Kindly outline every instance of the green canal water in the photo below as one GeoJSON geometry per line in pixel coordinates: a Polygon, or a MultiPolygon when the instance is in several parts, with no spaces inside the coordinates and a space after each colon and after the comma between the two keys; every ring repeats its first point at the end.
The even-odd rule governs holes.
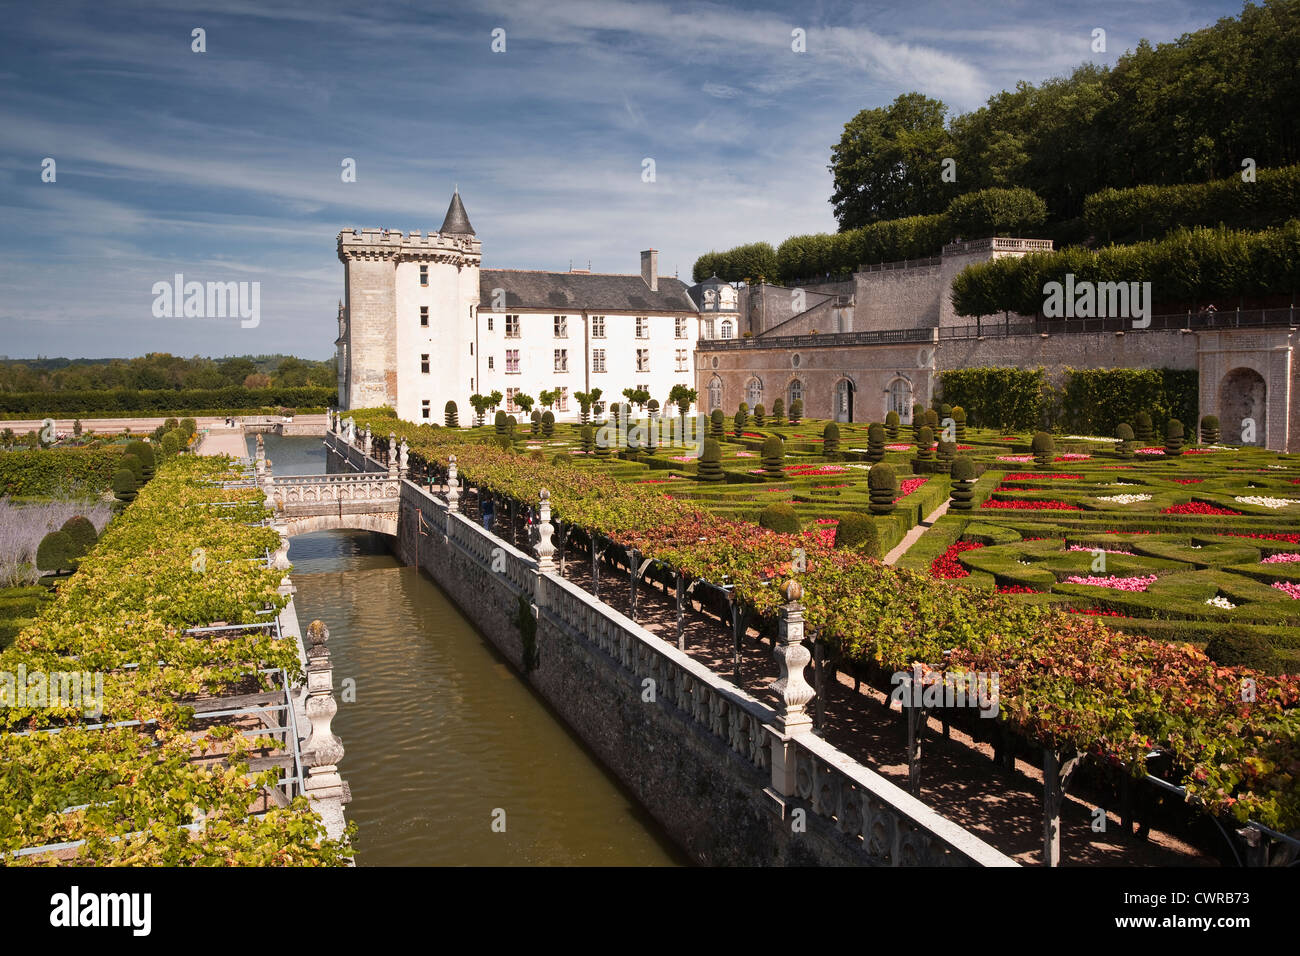
{"type": "MultiPolygon", "coordinates": [[[[540,698],[536,696],[424,572],[403,566],[390,554],[384,536],[366,532],[329,531],[291,538],[295,601],[302,628],[318,617],[329,626],[338,714],[332,724],[347,750],[340,767],[353,792],[346,816],[357,824],[358,865],[681,865],[687,860],[540,698]],[[354,682],[355,701],[345,701],[346,681],[354,682]]],[[[266,436],[266,452],[277,475],[318,474],[326,470],[321,439],[266,436]]]]}

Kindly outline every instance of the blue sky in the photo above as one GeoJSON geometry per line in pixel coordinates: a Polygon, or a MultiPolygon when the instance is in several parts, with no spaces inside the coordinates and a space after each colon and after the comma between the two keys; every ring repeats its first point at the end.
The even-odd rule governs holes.
{"type": "Polygon", "coordinates": [[[829,150],[852,115],[914,89],[942,99],[953,112],[976,108],[994,91],[1066,72],[1085,59],[1110,63],[1143,36],[1160,43],[1240,12],[1240,2],[970,2],[727,4],[586,0],[399,3],[125,0],[66,3],[49,1],[7,8],[0,54],[0,355],[94,357],[162,352],[214,355],[285,352],[318,359],[331,355],[343,274],[334,246],[341,227],[437,230],[456,183],[482,243],[485,267],[558,269],[637,272],[641,248],[659,248],[661,272],[686,277],[700,252],[833,228],[829,150]],[[243,329],[237,319],[154,319],[152,286],[180,272],[189,280],[261,282],[261,324],[243,329]],[[1107,30],[1107,53],[1090,51],[1093,27],[1107,30]],[[205,29],[207,53],[191,52],[191,30],[205,29]],[[357,182],[341,182],[342,159],[356,159],[357,182]],[[57,161],[57,182],[40,181],[45,157],[57,161]],[[790,50],[794,28],[806,30],[807,53],[790,50]],[[641,181],[645,157],[656,160],[656,182],[641,181]],[[490,50],[496,28],[505,29],[505,53],[490,50]]]}

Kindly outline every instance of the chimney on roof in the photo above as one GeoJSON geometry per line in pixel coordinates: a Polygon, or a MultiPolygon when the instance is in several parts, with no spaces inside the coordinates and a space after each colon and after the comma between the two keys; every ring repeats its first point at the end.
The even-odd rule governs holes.
{"type": "Polygon", "coordinates": [[[641,252],[641,276],[651,291],[657,291],[658,284],[657,265],[657,250],[651,249],[641,252]]]}

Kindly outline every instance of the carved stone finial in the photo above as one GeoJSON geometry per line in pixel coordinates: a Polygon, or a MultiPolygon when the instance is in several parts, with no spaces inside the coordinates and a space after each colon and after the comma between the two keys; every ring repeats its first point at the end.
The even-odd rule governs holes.
{"type": "Polygon", "coordinates": [[[447,499],[449,512],[454,512],[458,511],[459,492],[457,461],[455,454],[449,454],[448,477],[448,486],[447,499]]]}
{"type": "Polygon", "coordinates": [[[549,490],[542,488],[539,495],[539,507],[537,531],[538,535],[537,552],[539,573],[551,573],[554,569],[553,557],[555,549],[552,539],[554,529],[551,520],[551,510],[549,490]]]}
{"type": "Polygon", "coordinates": [[[782,593],[788,603],[795,604],[801,600],[803,593],[802,585],[796,580],[790,579],[785,584],[782,589],[782,593]]]}
{"type": "Polygon", "coordinates": [[[323,645],[329,640],[329,631],[327,626],[320,619],[316,619],[309,624],[306,635],[311,645],[314,647],[318,645],[323,645]]]}
{"type": "Polygon", "coordinates": [[[811,653],[803,646],[804,626],[802,608],[797,602],[797,597],[802,595],[802,588],[797,582],[789,581],[784,589],[789,602],[780,608],[778,639],[774,648],[774,655],[780,667],[780,678],[772,685],[780,700],[777,722],[786,733],[790,734],[811,730],[812,718],[806,711],[806,706],[816,693],[803,677],[804,669],[811,659],[811,653]]]}

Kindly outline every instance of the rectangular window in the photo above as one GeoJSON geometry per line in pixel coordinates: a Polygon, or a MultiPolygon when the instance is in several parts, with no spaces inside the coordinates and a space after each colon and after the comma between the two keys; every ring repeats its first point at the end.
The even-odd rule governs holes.
{"type": "Polygon", "coordinates": [[[557,389],[558,393],[556,404],[557,412],[568,412],[568,391],[567,387],[561,387],[557,389]]]}
{"type": "Polygon", "coordinates": [[[420,264],[420,284],[423,288],[428,286],[428,264],[420,264]]]}
{"type": "Polygon", "coordinates": [[[554,371],[559,372],[568,372],[567,361],[567,349],[554,349],[554,371]]]}
{"type": "Polygon", "coordinates": [[[493,317],[488,315],[487,320],[487,331],[493,331],[493,317]]]}
{"type": "Polygon", "coordinates": [[[594,349],[592,353],[592,372],[606,372],[605,361],[605,350],[603,349],[594,349]]]}
{"type": "Polygon", "coordinates": [[[508,415],[514,413],[518,410],[515,401],[515,397],[521,390],[517,387],[506,389],[506,411],[508,415]]]}
{"type": "Polygon", "coordinates": [[[420,306],[420,325],[423,327],[428,327],[429,323],[429,306],[420,306]]]}
{"type": "Polygon", "coordinates": [[[636,330],[635,334],[638,339],[649,338],[648,318],[639,316],[635,318],[636,330]]]}
{"type": "Polygon", "coordinates": [[[421,372],[427,375],[430,371],[430,358],[429,354],[421,354],[421,372]]]}
{"type": "Polygon", "coordinates": [[[430,400],[422,400],[421,410],[423,419],[429,419],[431,413],[430,400]]]}
{"type": "Polygon", "coordinates": [[[650,349],[636,349],[636,370],[639,372],[646,372],[650,371],[649,366],[650,349]]]}
{"type": "Polygon", "coordinates": [[[605,338],[605,315],[593,316],[591,320],[592,324],[592,337],[601,339],[605,338]]]}
{"type": "Polygon", "coordinates": [[[675,337],[679,339],[683,339],[687,337],[687,318],[679,315],[675,320],[675,337]]]}
{"type": "Polygon", "coordinates": [[[488,360],[488,366],[489,370],[494,370],[494,357],[489,355],[488,360]]]}
{"type": "Polygon", "coordinates": [[[518,374],[520,370],[519,365],[519,349],[508,349],[506,352],[506,372],[518,374]]]}
{"type": "Polygon", "coordinates": [[[475,343],[471,342],[469,343],[470,349],[470,355],[472,356],[474,353],[474,344],[475,343]]]}
{"type": "Polygon", "coordinates": [[[688,362],[688,351],[685,349],[676,349],[676,371],[688,371],[687,360],[688,362]]]}
{"type": "Polygon", "coordinates": [[[554,318],[554,337],[559,338],[567,338],[567,316],[557,315],[554,318]]]}
{"type": "Polygon", "coordinates": [[[506,323],[505,336],[508,338],[516,338],[520,337],[520,315],[506,315],[506,323]]]}

